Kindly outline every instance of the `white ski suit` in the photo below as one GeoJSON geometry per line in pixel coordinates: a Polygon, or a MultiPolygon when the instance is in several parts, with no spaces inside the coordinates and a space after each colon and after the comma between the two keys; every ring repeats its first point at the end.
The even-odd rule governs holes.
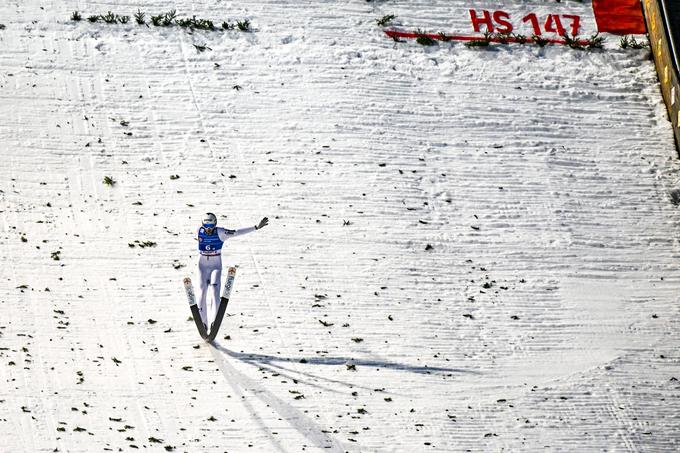
{"type": "Polygon", "coordinates": [[[203,323],[209,330],[210,326],[208,319],[212,321],[219,307],[222,265],[221,250],[224,242],[228,239],[255,231],[257,227],[251,227],[235,230],[231,230],[220,227],[214,228],[212,234],[208,234],[202,225],[197,231],[197,237],[200,256],[198,264],[200,287],[200,297],[198,302],[198,306],[203,323]],[[209,288],[213,295],[212,300],[208,301],[208,298],[209,288]]]}

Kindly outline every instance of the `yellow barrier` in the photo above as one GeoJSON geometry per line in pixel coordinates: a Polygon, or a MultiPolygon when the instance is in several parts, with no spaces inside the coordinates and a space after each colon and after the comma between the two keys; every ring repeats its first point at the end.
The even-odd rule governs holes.
{"type": "Polygon", "coordinates": [[[644,11],[649,35],[649,40],[660,82],[663,96],[674,131],[676,147],[680,150],[680,86],[678,72],[674,65],[674,58],[672,52],[673,47],[670,42],[672,38],[665,22],[661,0],[643,0],[644,11]]]}

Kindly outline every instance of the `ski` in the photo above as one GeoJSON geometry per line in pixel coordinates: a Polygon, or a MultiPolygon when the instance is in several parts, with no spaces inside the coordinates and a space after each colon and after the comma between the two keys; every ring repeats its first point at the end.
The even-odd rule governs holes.
{"type": "Polygon", "coordinates": [[[210,331],[206,338],[203,338],[208,342],[212,342],[216,337],[224,317],[229,300],[236,272],[236,267],[228,267],[227,277],[216,316],[215,319],[211,325],[210,331]]]}
{"type": "Polygon", "coordinates": [[[205,325],[203,324],[201,316],[198,307],[196,303],[194,291],[192,283],[190,278],[186,277],[183,281],[186,294],[189,303],[192,316],[197,328],[199,333],[204,340],[208,338],[205,325]]]}

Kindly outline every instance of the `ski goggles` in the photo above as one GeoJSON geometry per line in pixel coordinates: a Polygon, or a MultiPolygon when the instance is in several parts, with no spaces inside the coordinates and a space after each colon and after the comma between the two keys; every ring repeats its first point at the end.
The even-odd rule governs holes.
{"type": "Polygon", "coordinates": [[[217,224],[203,224],[203,227],[206,229],[214,229],[216,225],[217,224]]]}

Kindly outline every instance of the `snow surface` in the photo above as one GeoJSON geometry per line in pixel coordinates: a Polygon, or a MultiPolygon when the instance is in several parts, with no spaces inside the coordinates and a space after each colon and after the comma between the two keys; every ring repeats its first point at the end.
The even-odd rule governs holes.
{"type": "MultiPolygon", "coordinates": [[[[499,46],[480,52],[452,42],[430,48],[388,40],[373,20],[393,12],[405,29],[462,30],[470,2],[456,0],[368,2],[186,1],[167,2],[9,0],[0,8],[0,141],[0,244],[0,452],[180,451],[195,452],[432,451],[677,451],[680,438],[679,214],[669,195],[680,186],[680,167],[648,50],[620,50],[611,36],[606,51],[585,53],[563,47],[499,46]],[[225,263],[240,265],[228,314],[214,348],[197,336],[182,290],[182,277],[193,274],[197,257],[192,234],[206,210],[218,212],[223,226],[249,226],[268,214],[271,226],[227,244],[225,263]],[[182,16],[252,20],[253,32],[205,32],[69,21],[72,12],[133,14],[139,7],[149,15],[176,8],[182,16]],[[117,181],[113,188],[102,183],[106,175],[117,181]]],[[[594,31],[590,2],[505,2],[506,10],[583,14],[586,31],[594,31]]],[[[473,2],[494,9],[499,2],[473,2]]]]}

